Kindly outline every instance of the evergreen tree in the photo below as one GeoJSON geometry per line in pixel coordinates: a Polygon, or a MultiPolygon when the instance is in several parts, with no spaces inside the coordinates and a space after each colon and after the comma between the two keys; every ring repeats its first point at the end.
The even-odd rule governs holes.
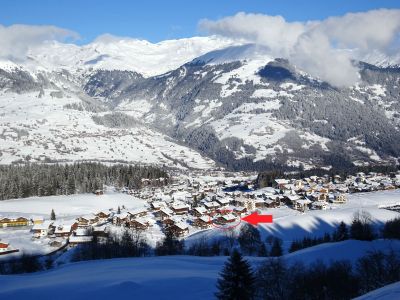
{"type": "Polygon", "coordinates": [[[333,237],[332,237],[334,241],[343,241],[348,239],[349,237],[349,235],[348,230],[346,225],[342,220],[338,226],[334,233],[333,232],[333,237]]]}
{"type": "Polygon", "coordinates": [[[119,205],[118,207],[117,212],[117,214],[121,214],[121,210],[119,205]]]}
{"type": "Polygon", "coordinates": [[[50,219],[54,221],[55,219],[56,221],[56,216],[54,210],[54,209],[51,210],[50,219]]]}
{"type": "Polygon", "coordinates": [[[282,245],[282,240],[278,238],[275,238],[272,245],[270,253],[270,256],[277,257],[282,256],[283,252],[282,245]]]}
{"type": "Polygon", "coordinates": [[[260,247],[258,251],[258,256],[262,257],[266,257],[268,256],[268,252],[266,247],[264,243],[262,243],[261,242],[260,247]]]}
{"type": "Polygon", "coordinates": [[[372,219],[370,214],[368,212],[362,211],[361,213],[359,212],[355,213],[350,229],[350,234],[352,239],[370,241],[374,239],[374,235],[371,223],[372,223],[372,219]]]}
{"type": "Polygon", "coordinates": [[[238,241],[243,252],[247,253],[248,255],[252,255],[256,253],[260,246],[261,242],[260,234],[257,228],[249,224],[245,224],[245,225],[241,227],[240,232],[238,237],[238,241]]]}
{"type": "Polygon", "coordinates": [[[254,299],[255,289],[255,279],[251,268],[248,262],[242,258],[241,254],[235,249],[225,265],[221,273],[217,283],[217,288],[218,290],[216,294],[217,299],[224,300],[245,300],[254,299]]]}

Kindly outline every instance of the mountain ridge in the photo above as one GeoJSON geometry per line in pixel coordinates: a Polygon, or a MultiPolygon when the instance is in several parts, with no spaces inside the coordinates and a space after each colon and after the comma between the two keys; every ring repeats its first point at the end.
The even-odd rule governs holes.
{"type": "MultiPolygon", "coordinates": [[[[185,56],[178,59],[183,62],[176,68],[160,67],[160,74],[150,76],[130,69],[116,70],[98,67],[78,68],[71,67],[50,69],[32,68],[32,61],[27,65],[4,61],[0,65],[0,83],[1,99],[0,104],[4,108],[10,96],[22,99],[30,92],[29,100],[20,100],[19,107],[27,109],[34,93],[37,99],[47,98],[41,105],[49,110],[57,110],[59,114],[67,113],[70,119],[77,120],[74,128],[90,128],[110,133],[150,131],[153,136],[161,135],[163,140],[170,140],[184,151],[194,152],[181,162],[181,166],[189,166],[188,161],[193,160],[193,155],[203,157],[203,166],[219,165],[231,169],[261,170],[269,167],[282,166],[294,169],[321,167],[327,168],[371,164],[396,164],[400,154],[399,133],[399,85],[400,69],[394,65],[383,67],[361,62],[357,63],[360,71],[360,83],[346,88],[337,88],[310,76],[294,66],[287,60],[269,57],[267,49],[251,44],[232,45],[232,41],[224,40],[208,52],[197,54],[207,48],[209,44],[197,51],[185,49],[187,53],[196,53],[196,57],[185,56]],[[85,118],[86,125],[79,123],[85,118]]],[[[83,153],[91,158],[104,159],[108,158],[130,160],[121,148],[119,154],[99,156],[90,151],[83,153]]],[[[16,134],[18,142],[9,148],[2,146],[1,152],[13,153],[17,144],[24,148],[30,138],[16,134]]],[[[2,136],[13,126],[12,117],[1,122],[2,136]]],[[[45,117],[39,113],[34,116],[21,112],[31,124],[45,117]]],[[[148,161],[160,164],[160,157],[174,157],[173,153],[157,155],[148,161]]],[[[0,162],[13,162],[11,154],[0,156],[0,162]]],[[[137,140],[130,139],[125,146],[136,147],[137,140]]],[[[99,52],[101,58],[108,59],[108,54],[99,52]]],[[[92,65],[101,64],[101,59],[93,61],[92,65]]],[[[103,134],[103,138],[111,141],[112,137],[103,134]]],[[[28,126],[22,122],[17,130],[28,126]]],[[[26,158],[21,154],[15,161],[26,158]]],[[[12,112],[6,109],[2,116],[12,112]]],[[[69,127],[66,120],[62,126],[69,127]]],[[[67,151],[74,152],[70,145],[67,151]]]]}

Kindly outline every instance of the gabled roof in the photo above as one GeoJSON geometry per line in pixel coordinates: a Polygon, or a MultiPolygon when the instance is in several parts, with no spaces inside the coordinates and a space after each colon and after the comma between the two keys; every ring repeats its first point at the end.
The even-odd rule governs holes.
{"type": "Polygon", "coordinates": [[[193,209],[196,210],[198,213],[203,214],[207,213],[207,209],[206,208],[201,206],[202,207],[197,207],[193,209]]]}

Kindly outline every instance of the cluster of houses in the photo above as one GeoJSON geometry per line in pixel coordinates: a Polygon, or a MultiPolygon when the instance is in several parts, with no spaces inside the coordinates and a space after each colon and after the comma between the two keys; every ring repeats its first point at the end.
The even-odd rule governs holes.
{"type": "MultiPolygon", "coordinates": [[[[70,245],[90,242],[95,238],[106,238],[111,226],[119,226],[144,231],[156,226],[165,233],[169,232],[178,237],[182,237],[198,231],[214,227],[228,227],[238,223],[242,217],[254,211],[287,206],[302,212],[310,209],[323,210],[327,209],[331,206],[346,203],[348,193],[393,189],[400,187],[400,173],[391,176],[375,173],[359,173],[354,176],[349,176],[344,179],[339,176],[330,177],[326,176],[313,176],[302,179],[275,179],[273,186],[257,189],[253,189],[254,178],[248,177],[248,179],[239,178],[209,177],[205,180],[198,180],[188,177],[177,181],[165,186],[148,186],[139,190],[122,190],[124,192],[145,200],[148,205],[134,209],[128,209],[121,207],[81,216],[76,219],[66,222],[59,220],[45,220],[39,217],[27,218],[21,216],[17,217],[0,217],[0,227],[32,226],[31,230],[34,238],[53,237],[67,239],[70,245]]],[[[8,245],[0,242],[0,252],[4,252],[8,245]]],[[[57,246],[56,240],[52,242],[57,246]]]]}

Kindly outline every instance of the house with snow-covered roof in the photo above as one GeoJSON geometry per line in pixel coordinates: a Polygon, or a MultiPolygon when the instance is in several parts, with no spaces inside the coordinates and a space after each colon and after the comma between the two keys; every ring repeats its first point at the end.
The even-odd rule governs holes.
{"type": "Polygon", "coordinates": [[[54,228],[53,223],[55,222],[51,220],[47,220],[40,224],[36,224],[32,227],[31,231],[33,232],[34,237],[40,238],[38,237],[44,237],[54,232],[54,228]]]}

